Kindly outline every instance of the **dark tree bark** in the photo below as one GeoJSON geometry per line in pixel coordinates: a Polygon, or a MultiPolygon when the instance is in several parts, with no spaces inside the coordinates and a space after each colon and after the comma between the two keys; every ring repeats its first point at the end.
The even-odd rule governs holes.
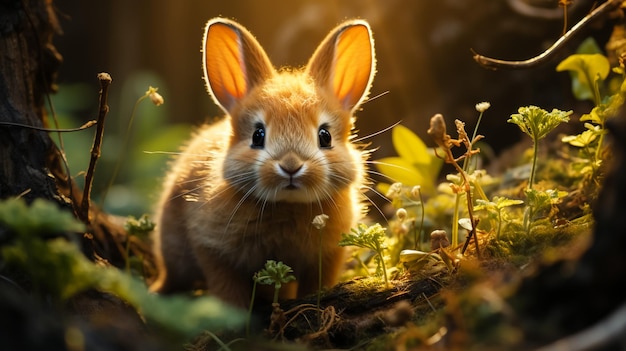
{"type": "MultiPolygon", "coordinates": [[[[39,0],[15,0],[0,2],[0,121],[39,127],[45,126],[45,96],[53,91],[57,70],[62,60],[52,43],[53,35],[61,31],[53,10],[51,1],[39,0]]],[[[28,200],[42,198],[62,202],[55,180],[50,171],[50,162],[56,157],[51,157],[55,152],[54,144],[46,132],[15,126],[0,125],[0,199],[21,194],[28,200]]]]}

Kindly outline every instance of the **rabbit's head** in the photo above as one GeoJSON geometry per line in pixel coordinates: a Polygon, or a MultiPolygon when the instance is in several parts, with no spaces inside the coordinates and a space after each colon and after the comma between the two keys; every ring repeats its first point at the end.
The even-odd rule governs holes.
{"type": "Polygon", "coordinates": [[[215,101],[231,118],[232,134],[223,168],[224,179],[246,196],[253,196],[263,201],[276,202],[280,201],[313,203],[331,199],[339,192],[362,180],[364,165],[363,152],[351,142],[354,112],[367,96],[375,71],[374,47],[370,29],[366,22],[358,20],[345,22],[333,30],[318,47],[304,70],[276,70],[259,44],[247,30],[233,21],[217,18],[207,24],[204,43],[204,70],[207,87],[215,101]]]}

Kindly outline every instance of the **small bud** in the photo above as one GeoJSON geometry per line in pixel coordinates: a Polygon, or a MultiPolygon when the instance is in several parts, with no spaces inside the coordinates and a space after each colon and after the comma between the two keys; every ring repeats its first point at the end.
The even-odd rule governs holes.
{"type": "Polygon", "coordinates": [[[329,218],[329,216],[325,214],[316,215],[312,222],[313,226],[318,229],[320,230],[325,227],[327,222],[329,218]]]}
{"type": "Polygon", "coordinates": [[[490,108],[490,103],[488,102],[481,102],[477,104],[476,103],[475,107],[478,112],[482,113],[486,111],[486,110],[490,108]]]}
{"type": "Polygon", "coordinates": [[[437,249],[446,247],[450,245],[450,243],[444,230],[435,230],[431,233],[430,237],[431,241],[431,250],[435,250],[437,249]]]}
{"type": "Polygon", "coordinates": [[[152,102],[155,106],[159,106],[163,104],[164,102],[164,98],[157,92],[158,88],[154,88],[151,85],[146,93],[149,97],[152,102]]]}
{"type": "Polygon", "coordinates": [[[445,149],[448,149],[447,141],[449,140],[449,136],[447,134],[446,126],[444,118],[441,114],[436,114],[431,118],[430,123],[430,128],[426,131],[433,139],[437,145],[445,149]]]}
{"type": "Polygon", "coordinates": [[[402,187],[403,186],[402,183],[397,182],[392,184],[391,185],[386,193],[386,197],[391,198],[389,199],[394,199],[400,196],[401,195],[402,187]]]}
{"type": "Polygon", "coordinates": [[[396,215],[398,219],[402,222],[407,218],[407,212],[404,208],[400,208],[396,211],[396,215]]]}
{"type": "Polygon", "coordinates": [[[420,200],[421,198],[421,186],[417,185],[411,189],[411,190],[410,194],[412,199],[415,200],[420,200]]]}

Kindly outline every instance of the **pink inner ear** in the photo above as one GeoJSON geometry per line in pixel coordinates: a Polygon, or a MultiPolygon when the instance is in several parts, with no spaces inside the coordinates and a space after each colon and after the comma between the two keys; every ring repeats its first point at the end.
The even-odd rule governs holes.
{"type": "Polygon", "coordinates": [[[351,109],[357,105],[367,93],[371,80],[373,62],[372,47],[368,28],[364,25],[355,25],[344,30],[337,39],[335,49],[335,64],[333,72],[333,88],[336,96],[346,109],[351,109]]]}
{"type": "Polygon", "coordinates": [[[231,108],[237,100],[243,97],[247,91],[247,86],[245,66],[243,59],[242,47],[240,35],[234,28],[222,23],[214,23],[210,25],[207,33],[205,45],[205,67],[206,79],[213,94],[218,103],[227,110],[231,108]]]}

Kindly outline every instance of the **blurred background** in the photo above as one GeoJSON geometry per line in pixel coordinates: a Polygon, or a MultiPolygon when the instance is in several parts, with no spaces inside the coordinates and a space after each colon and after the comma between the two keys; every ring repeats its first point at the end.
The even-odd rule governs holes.
{"type": "MultiPolygon", "coordinates": [[[[379,1],[368,0],[180,1],[111,0],[105,1],[56,0],[56,5],[64,33],[54,39],[55,45],[64,58],[58,79],[59,91],[53,98],[55,110],[63,127],[76,126],[96,117],[99,85],[95,75],[107,71],[112,77],[103,155],[97,169],[94,198],[111,213],[137,216],[150,211],[159,194],[159,185],[166,169],[167,153],[177,151],[194,127],[222,113],[206,93],[202,76],[200,51],[204,25],[210,17],[221,16],[234,19],[249,29],[263,46],[276,66],[303,66],[318,44],[331,29],[345,19],[360,18],[368,20],[374,32],[378,70],[370,97],[389,92],[365,104],[357,114],[359,135],[369,135],[400,121],[416,133],[429,145],[433,144],[426,133],[430,117],[441,112],[451,125],[454,119],[464,120],[471,131],[478,116],[474,105],[482,100],[492,103],[481,123],[480,133],[497,156],[521,138],[519,128],[505,121],[521,106],[532,104],[548,109],[588,111],[592,105],[572,99],[568,74],[554,72],[558,62],[576,50],[577,44],[592,34],[601,45],[607,40],[609,27],[598,23],[580,36],[552,61],[541,67],[522,71],[492,71],[481,68],[472,59],[472,50],[484,55],[502,59],[523,60],[539,54],[559,38],[563,29],[563,11],[556,0],[449,0],[428,1],[396,0],[379,1]],[[126,131],[136,101],[150,86],[158,87],[165,100],[164,106],[156,107],[147,100],[138,105],[127,142],[126,131]],[[114,183],[108,188],[119,158],[122,162],[114,183]],[[103,200],[104,189],[108,189],[107,200],[103,200]]],[[[93,130],[63,135],[63,140],[73,174],[80,182],[88,161],[93,130]]],[[[373,159],[394,155],[390,132],[368,139],[376,150],[373,159]]],[[[569,8],[569,27],[593,9],[595,1],[576,0],[569,8]]]]}

